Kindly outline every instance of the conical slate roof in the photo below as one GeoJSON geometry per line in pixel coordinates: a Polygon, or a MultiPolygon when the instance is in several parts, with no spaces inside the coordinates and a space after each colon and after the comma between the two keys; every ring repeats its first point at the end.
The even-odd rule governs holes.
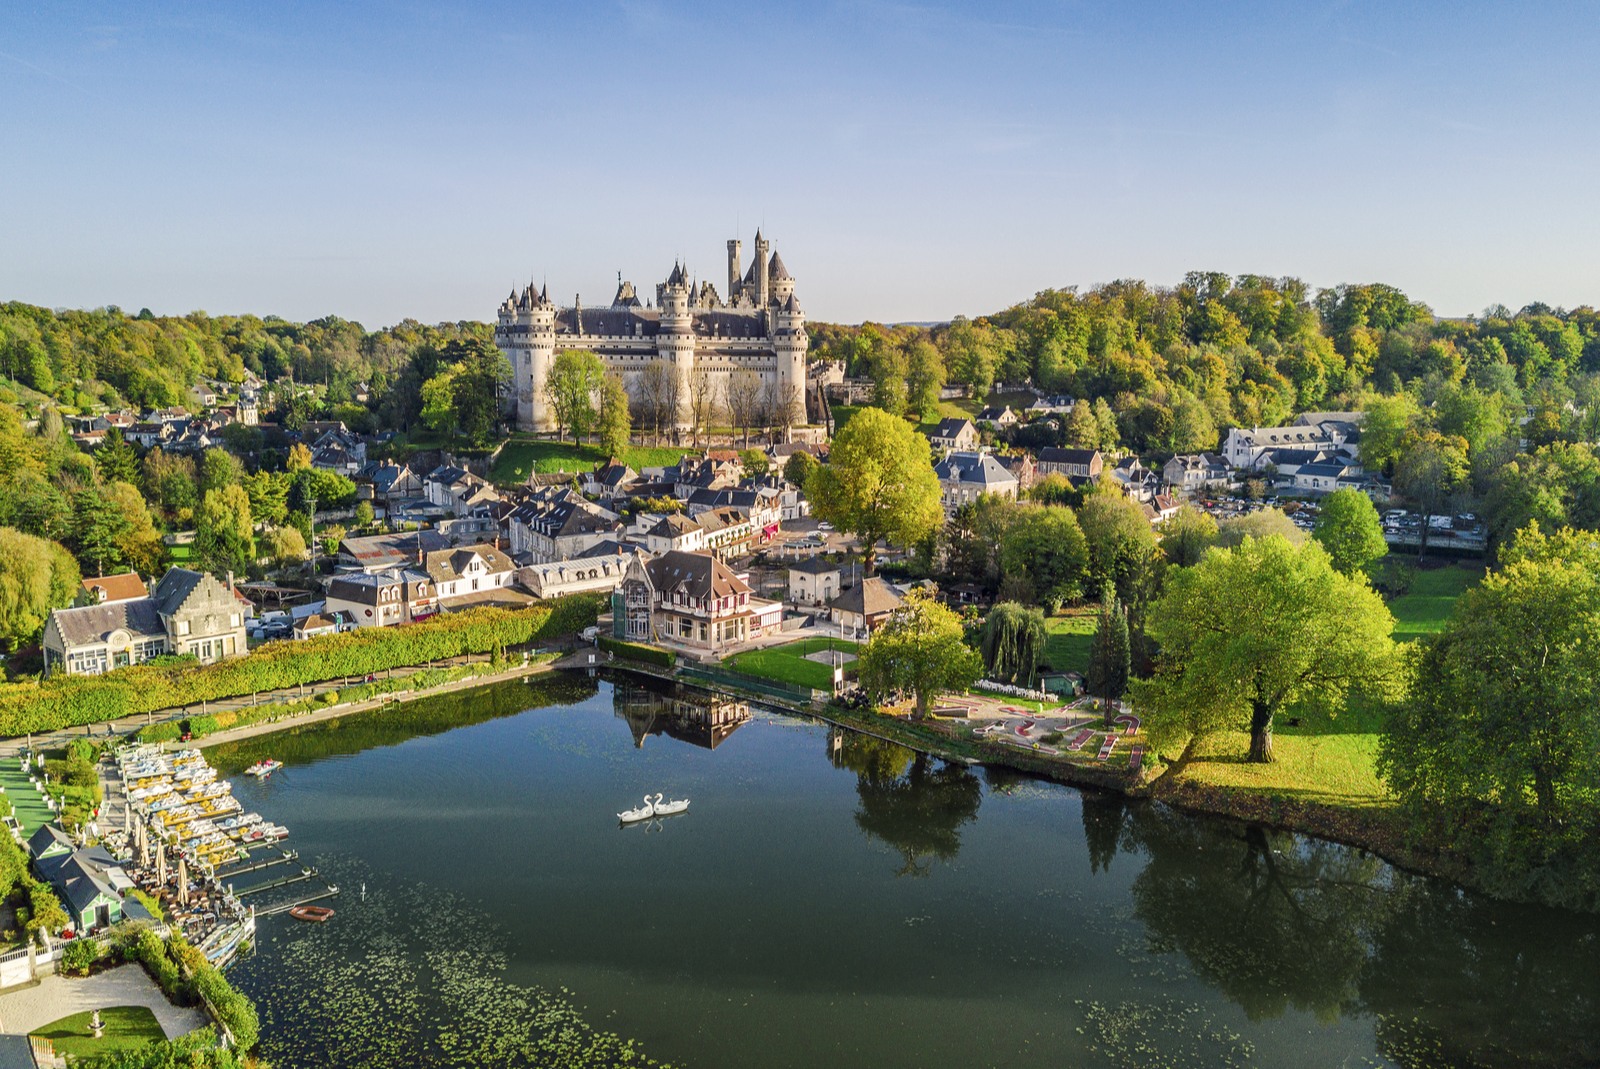
{"type": "Polygon", "coordinates": [[[775,250],[770,258],[769,267],[769,279],[776,281],[779,280],[790,280],[791,278],[777,252],[775,250]]]}

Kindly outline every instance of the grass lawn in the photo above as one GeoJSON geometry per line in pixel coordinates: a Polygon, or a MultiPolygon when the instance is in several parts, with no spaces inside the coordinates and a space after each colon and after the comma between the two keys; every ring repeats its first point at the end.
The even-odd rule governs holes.
{"type": "Polygon", "coordinates": [[[1303,802],[1359,809],[1388,806],[1391,797],[1374,769],[1379,737],[1376,733],[1318,734],[1286,728],[1274,731],[1275,763],[1258,765],[1247,761],[1249,740],[1247,732],[1232,732],[1210,738],[1184,773],[1184,780],[1198,784],[1220,787],[1247,794],[1259,794],[1303,802]]]}
{"type": "Polygon", "coordinates": [[[161,1041],[166,1038],[153,1012],[145,1006],[117,1007],[99,1010],[104,1031],[101,1039],[93,1039],[89,1025],[92,1013],[84,1012],[63,1018],[36,1030],[32,1034],[51,1040],[57,1054],[78,1057],[109,1053],[116,1050],[140,1048],[153,1041],[161,1041]]]}
{"type": "Polygon", "coordinates": [[[42,797],[29,782],[27,774],[20,770],[15,760],[8,760],[0,770],[0,787],[4,787],[6,799],[11,803],[13,814],[23,826],[25,839],[41,826],[54,821],[56,817],[45,804],[42,797]]]}
{"type": "MultiPolygon", "coordinates": [[[[500,453],[490,471],[490,480],[498,485],[522,482],[536,471],[541,473],[589,471],[608,458],[597,445],[575,444],[570,441],[512,440],[500,453]]],[[[684,448],[630,447],[621,459],[636,470],[646,467],[670,466],[677,464],[683,455],[694,451],[684,448]]]]}
{"type": "Polygon", "coordinates": [[[1442,569],[1418,571],[1409,590],[1387,604],[1396,621],[1394,636],[1395,641],[1408,641],[1441,631],[1450,616],[1456,600],[1484,577],[1483,566],[1453,565],[1442,569]]]}
{"type": "MultiPolygon", "coordinates": [[[[937,409],[928,419],[917,426],[919,433],[928,434],[945,418],[961,418],[974,419],[983,408],[1009,405],[1016,411],[1034,403],[1035,397],[1031,393],[1022,392],[993,395],[986,399],[958,399],[939,402],[937,409]]],[[[852,417],[865,406],[833,405],[836,428],[836,433],[844,428],[852,417]]]]}
{"type": "Polygon", "coordinates": [[[810,638],[800,641],[739,654],[725,662],[726,667],[752,675],[826,691],[832,691],[832,668],[826,664],[805,660],[803,655],[830,648],[853,653],[860,649],[858,644],[838,639],[810,638]]]}
{"type": "Polygon", "coordinates": [[[1054,671],[1078,671],[1087,677],[1092,638],[1098,622],[1098,609],[1094,606],[1082,606],[1045,619],[1048,634],[1044,659],[1054,671]]]}

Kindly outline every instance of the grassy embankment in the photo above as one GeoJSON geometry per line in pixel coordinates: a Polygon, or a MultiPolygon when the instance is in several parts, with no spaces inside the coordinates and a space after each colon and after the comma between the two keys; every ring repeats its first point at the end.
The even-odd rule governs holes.
{"type": "Polygon", "coordinates": [[[858,644],[838,639],[810,638],[798,642],[741,653],[724,662],[728,668],[748,674],[831,692],[832,688],[832,668],[827,664],[805,659],[805,655],[822,650],[831,649],[854,653],[859,649],[858,644]]]}
{"type": "MultiPolygon", "coordinates": [[[[1242,815],[1270,815],[1308,807],[1341,812],[1345,819],[1370,826],[1390,824],[1391,799],[1375,768],[1381,722],[1381,711],[1357,696],[1337,716],[1304,709],[1293,710],[1274,725],[1275,762],[1268,765],[1247,763],[1248,735],[1242,730],[1211,738],[1177,782],[1162,785],[1174,799],[1209,809],[1224,805],[1242,815]]],[[[1482,567],[1451,567],[1418,573],[1411,589],[1388,604],[1396,619],[1395,640],[1411,641],[1439,631],[1448,619],[1457,598],[1482,578],[1482,567]]],[[[1341,829],[1337,822],[1319,830],[1337,836],[1341,829]]]]}
{"type": "MultiPolygon", "coordinates": [[[[490,482],[504,485],[524,481],[534,472],[542,473],[591,471],[595,466],[609,458],[598,445],[576,444],[570,441],[559,442],[528,439],[513,439],[502,450],[490,471],[490,482]]],[[[696,452],[689,448],[647,447],[630,447],[623,455],[622,460],[636,470],[646,467],[672,466],[686,453],[696,452]]]]}
{"type": "Polygon", "coordinates": [[[166,1037],[153,1012],[144,1006],[125,1006],[99,1010],[104,1033],[100,1039],[94,1038],[90,1027],[91,1011],[73,1014],[35,1030],[30,1034],[51,1040],[57,1055],[78,1058],[111,1054],[116,1051],[140,1048],[151,1042],[163,1042],[166,1037]]]}

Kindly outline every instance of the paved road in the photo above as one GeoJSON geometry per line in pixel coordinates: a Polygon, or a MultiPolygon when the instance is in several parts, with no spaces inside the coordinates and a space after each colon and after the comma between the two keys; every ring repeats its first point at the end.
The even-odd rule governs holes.
{"type": "Polygon", "coordinates": [[[87,978],[68,978],[53,974],[43,977],[38,985],[14,991],[0,997],[0,1028],[6,1032],[25,1034],[67,1016],[84,1011],[122,1006],[145,1006],[154,1013],[167,1037],[171,1039],[203,1026],[206,1022],[200,1010],[173,1006],[140,965],[126,964],[87,978]]]}

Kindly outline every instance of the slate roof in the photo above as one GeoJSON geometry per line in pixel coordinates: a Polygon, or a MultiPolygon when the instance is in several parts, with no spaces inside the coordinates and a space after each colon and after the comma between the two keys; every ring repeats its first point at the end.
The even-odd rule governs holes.
{"type": "Polygon", "coordinates": [[[1085,465],[1091,464],[1097,454],[1097,450],[1053,447],[1046,447],[1038,451],[1038,460],[1042,463],[1072,464],[1085,465]]]}
{"type": "Polygon", "coordinates": [[[55,610],[52,615],[64,646],[69,649],[101,642],[111,632],[122,629],[137,637],[165,637],[166,633],[158,611],[158,603],[153,599],[147,597],[125,601],[55,610]]]}
{"type": "Polygon", "coordinates": [[[0,1034],[0,1069],[38,1069],[38,1064],[34,1058],[28,1036],[19,1034],[0,1034]]]}
{"type": "Polygon", "coordinates": [[[1002,465],[990,454],[952,452],[935,466],[935,473],[941,481],[971,483],[982,485],[997,485],[1017,482],[1017,478],[1002,465]]]}
{"type": "Polygon", "coordinates": [[[820,575],[841,572],[841,567],[838,563],[830,562],[821,556],[817,555],[790,566],[789,571],[812,575],[820,575]]]}
{"type": "Polygon", "coordinates": [[[99,603],[110,603],[135,599],[147,598],[149,594],[142,579],[134,571],[116,575],[83,579],[81,586],[83,593],[93,601],[99,603]]]}
{"type": "Polygon", "coordinates": [[[675,513],[665,517],[648,532],[649,536],[671,539],[701,529],[696,523],[685,516],[675,513]]]}
{"type": "Polygon", "coordinates": [[[435,583],[447,582],[460,578],[465,568],[476,558],[482,558],[491,573],[512,571],[514,567],[513,562],[505,554],[489,545],[478,544],[451,550],[443,550],[426,554],[425,568],[435,583]]]}
{"type": "Polygon", "coordinates": [[[962,433],[964,429],[971,428],[975,434],[976,429],[972,426],[971,421],[964,418],[951,417],[941,421],[927,437],[934,438],[953,439],[962,433]]]}
{"type": "Polygon", "coordinates": [[[712,553],[675,551],[668,552],[644,564],[651,584],[659,592],[681,591],[693,599],[730,596],[750,593],[752,589],[712,553]]]}
{"type": "Polygon", "coordinates": [[[897,608],[903,600],[899,594],[879,577],[871,577],[862,580],[860,584],[843,591],[831,606],[835,609],[870,617],[886,614],[897,608]]]}

